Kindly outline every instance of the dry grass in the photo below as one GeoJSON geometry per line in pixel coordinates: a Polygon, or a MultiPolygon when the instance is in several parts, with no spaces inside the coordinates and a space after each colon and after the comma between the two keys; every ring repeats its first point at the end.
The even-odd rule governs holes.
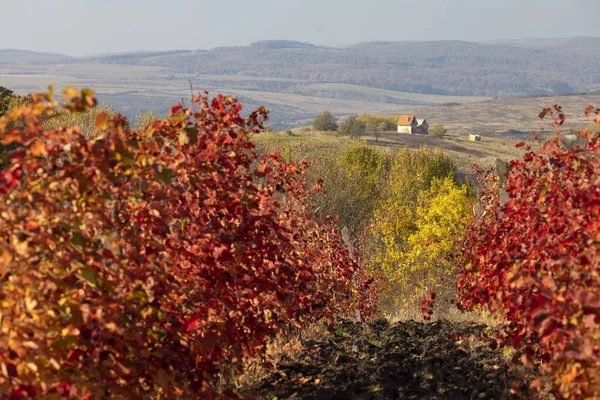
{"type": "Polygon", "coordinates": [[[487,134],[497,132],[504,132],[511,129],[526,131],[553,131],[551,120],[547,119],[542,120],[537,117],[542,109],[557,104],[561,105],[567,117],[563,130],[576,129],[586,125],[591,121],[584,114],[584,109],[589,105],[600,106],[600,94],[592,95],[573,95],[530,97],[519,97],[450,106],[421,107],[410,111],[420,118],[425,118],[431,124],[442,124],[447,128],[449,134],[458,135],[464,135],[471,133],[487,134]]]}
{"type": "Polygon", "coordinates": [[[325,152],[343,148],[354,143],[361,143],[373,146],[387,152],[393,153],[401,148],[419,148],[423,147],[442,148],[446,154],[452,158],[458,169],[459,174],[463,176],[471,174],[473,163],[485,168],[495,165],[493,160],[497,157],[507,161],[521,158],[525,150],[514,147],[518,141],[514,139],[489,137],[479,142],[468,141],[468,136],[451,136],[437,137],[425,135],[412,135],[389,132],[383,133],[376,141],[375,137],[366,135],[358,139],[351,139],[345,136],[337,136],[331,133],[317,132],[299,133],[301,130],[295,130],[291,137],[284,132],[255,135],[253,139],[259,148],[265,150],[293,151],[297,155],[303,155],[309,159],[325,152]]]}

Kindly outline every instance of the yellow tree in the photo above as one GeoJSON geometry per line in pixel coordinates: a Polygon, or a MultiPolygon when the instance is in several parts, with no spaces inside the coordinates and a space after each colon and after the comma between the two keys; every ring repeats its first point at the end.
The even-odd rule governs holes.
{"type": "Polygon", "coordinates": [[[469,196],[467,187],[454,184],[455,168],[451,159],[444,155],[441,150],[421,149],[416,151],[406,150],[399,151],[393,160],[388,183],[388,192],[384,200],[374,214],[374,224],[366,247],[371,255],[371,270],[373,274],[382,278],[389,288],[388,297],[396,302],[408,301],[438,286],[440,276],[447,276],[454,268],[446,259],[451,252],[455,238],[462,233],[462,226],[469,213],[469,196]]]}

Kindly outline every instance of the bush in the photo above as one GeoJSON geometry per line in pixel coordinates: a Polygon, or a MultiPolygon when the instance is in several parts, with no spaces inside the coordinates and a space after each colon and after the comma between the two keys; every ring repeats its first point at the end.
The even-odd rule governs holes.
{"type": "Polygon", "coordinates": [[[370,224],[373,213],[384,191],[389,167],[389,161],[387,156],[373,148],[361,145],[346,148],[339,152],[330,152],[320,157],[312,163],[310,174],[323,179],[324,191],[313,198],[320,215],[328,215],[337,216],[340,227],[347,227],[360,233],[370,224]]]}
{"type": "MultiPolygon", "coordinates": [[[[45,398],[61,396],[69,398],[147,398],[216,397],[215,383],[221,370],[238,371],[248,358],[264,359],[266,341],[290,324],[296,326],[360,309],[368,316],[371,292],[358,258],[352,259],[330,222],[316,220],[313,208],[308,204],[304,181],[305,164],[284,163],[278,154],[257,155],[247,137],[260,131],[267,113],[262,107],[244,120],[239,115],[242,106],[230,98],[195,97],[197,112],[175,105],[167,118],[141,131],[131,131],[121,115],[97,114],[95,140],[86,138],[78,127],[42,128],[42,119],[60,106],[47,95],[36,95],[19,112],[25,122],[22,128],[7,128],[16,117],[0,118],[0,137],[3,144],[19,143],[22,147],[9,153],[11,164],[0,177],[0,269],[2,273],[0,351],[0,391],[12,398],[45,398]]],[[[67,90],[66,113],[86,112],[96,104],[92,92],[67,90]]]]}
{"type": "Polygon", "coordinates": [[[435,124],[437,125],[432,125],[429,129],[429,134],[433,136],[437,136],[439,137],[444,136],[447,132],[447,130],[443,125],[439,124],[435,124]]]}
{"type": "Polygon", "coordinates": [[[153,109],[152,109],[147,112],[143,114],[138,114],[135,118],[134,125],[133,129],[137,131],[146,129],[148,125],[156,121],[160,120],[160,117],[156,115],[153,109]]]}
{"type": "Polygon", "coordinates": [[[325,111],[320,114],[314,119],[313,124],[313,129],[319,131],[335,131],[338,129],[337,118],[329,111],[325,111]]]}
{"type": "MultiPolygon", "coordinates": [[[[6,88],[0,85],[0,117],[10,113],[13,109],[17,108],[26,103],[31,100],[27,97],[15,95],[13,91],[6,88]]],[[[18,146],[15,144],[9,144],[5,146],[0,144],[0,170],[1,170],[8,166],[9,162],[7,155],[8,152],[16,148],[18,146]]]]}
{"type": "Polygon", "coordinates": [[[343,121],[339,129],[341,134],[353,137],[362,135],[365,131],[366,125],[355,116],[351,116],[343,121]]]}
{"type": "MultiPolygon", "coordinates": [[[[482,188],[483,210],[469,230],[464,242],[465,266],[461,271],[458,283],[460,305],[464,309],[486,309],[498,315],[503,324],[496,335],[500,343],[519,349],[526,366],[541,365],[541,371],[550,375],[555,393],[565,398],[598,398],[600,394],[600,239],[600,133],[589,141],[587,151],[581,147],[567,148],[560,140],[557,132],[557,138],[548,142],[537,153],[531,151],[525,154],[522,161],[511,161],[505,188],[509,198],[505,205],[500,201],[497,180],[490,174],[479,173],[482,188]]],[[[559,107],[542,112],[542,116],[549,112],[553,114],[556,126],[565,120],[559,107]]],[[[539,390],[544,383],[540,378],[531,385],[539,390]]]]}

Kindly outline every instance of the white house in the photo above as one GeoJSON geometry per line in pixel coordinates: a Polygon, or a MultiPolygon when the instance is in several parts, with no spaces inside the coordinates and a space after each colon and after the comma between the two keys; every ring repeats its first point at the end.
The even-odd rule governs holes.
{"type": "Polygon", "coordinates": [[[405,133],[412,134],[417,133],[418,126],[417,121],[414,115],[404,115],[399,117],[398,122],[398,133],[405,133]]]}

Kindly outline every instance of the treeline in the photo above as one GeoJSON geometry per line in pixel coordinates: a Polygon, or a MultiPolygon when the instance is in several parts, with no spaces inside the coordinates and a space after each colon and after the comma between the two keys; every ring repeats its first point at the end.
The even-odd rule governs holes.
{"type": "Polygon", "coordinates": [[[591,67],[596,61],[593,51],[589,51],[589,47],[571,49],[568,57],[561,56],[566,49],[549,47],[543,50],[500,44],[488,44],[454,41],[438,42],[382,42],[364,43],[341,49],[335,48],[300,46],[285,46],[275,43],[272,47],[266,42],[258,46],[220,48],[201,52],[149,57],[133,57],[112,62],[166,67],[173,71],[198,74],[237,75],[292,79],[310,82],[345,83],[392,90],[428,94],[471,96],[518,95],[584,91],[599,81],[598,71],[591,67]]]}

